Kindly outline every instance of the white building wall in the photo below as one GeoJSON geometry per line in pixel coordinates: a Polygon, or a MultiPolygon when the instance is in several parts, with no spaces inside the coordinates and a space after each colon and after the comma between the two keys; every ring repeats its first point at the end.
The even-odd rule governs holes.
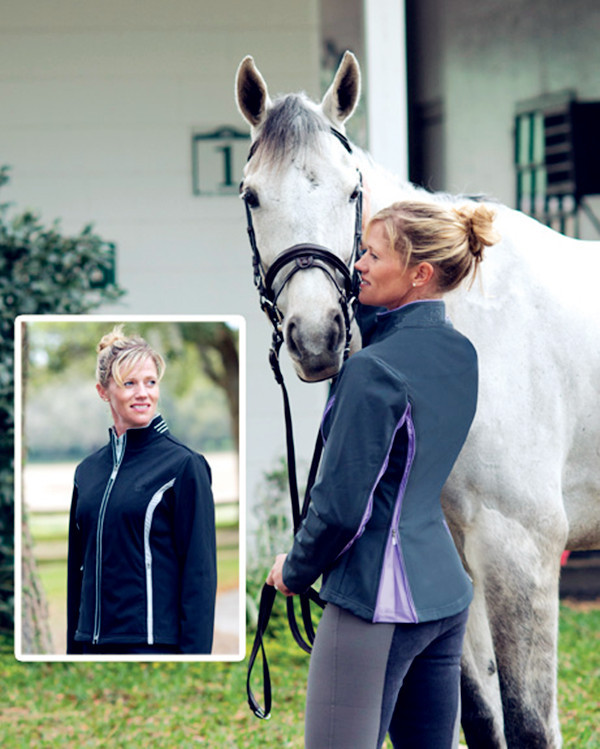
{"type": "MultiPolygon", "coordinates": [[[[513,123],[516,102],[566,89],[574,89],[581,100],[600,100],[600,6],[596,0],[573,0],[567,3],[556,0],[456,0],[452,4],[439,0],[419,0],[412,3],[418,27],[419,48],[416,75],[419,102],[425,103],[441,99],[443,103],[445,163],[438,168],[445,173],[445,188],[451,192],[486,193],[511,206],[515,205],[515,174],[513,164],[513,123]]],[[[583,217],[582,236],[597,239],[597,234],[583,217]]],[[[598,198],[589,200],[600,217],[598,198]]]]}
{"type": "MultiPolygon", "coordinates": [[[[237,197],[200,197],[192,195],[191,134],[228,124],[247,131],[234,104],[234,78],[238,63],[247,54],[253,54],[273,93],[304,89],[315,98],[319,93],[319,0],[254,0],[253,4],[234,0],[105,0],[98,2],[75,0],[0,0],[0,163],[12,166],[12,177],[0,199],[39,211],[47,224],[59,216],[65,232],[75,232],[92,220],[99,235],[118,244],[118,282],[129,292],[123,303],[100,311],[133,314],[237,313],[246,316],[248,336],[247,377],[248,493],[250,502],[264,470],[285,450],[280,395],[266,360],[270,333],[254,292],[243,208],[237,197]]],[[[303,385],[286,369],[294,409],[299,456],[308,460],[326,391],[324,385],[303,385]]]]}

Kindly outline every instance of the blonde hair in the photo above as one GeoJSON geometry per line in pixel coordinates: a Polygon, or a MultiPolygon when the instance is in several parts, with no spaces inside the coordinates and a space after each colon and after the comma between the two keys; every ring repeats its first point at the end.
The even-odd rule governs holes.
{"type": "Polygon", "coordinates": [[[473,282],[485,248],[499,242],[500,236],[493,227],[495,212],[483,203],[473,203],[448,207],[433,203],[407,201],[395,203],[381,210],[370,219],[366,234],[375,222],[383,223],[392,247],[403,257],[406,269],[421,262],[428,262],[435,268],[437,284],[440,291],[447,292],[457,287],[471,273],[473,282]]]}
{"type": "Polygon", "coordinates": [[[155,365],[157,370],[158,381],[160,381],[165,371],[166,365],[161,355],[153,349],[144,339],[137,335],[126,336],[123,331],[123,325],[116,325],[113,330],[102,337],[96,348],[97,353],[96,378],[98,383],[105,389],[108,385],[111,376],[120,387],[124,385],[124,376],[146,358],[151,358],[155,365]]]}

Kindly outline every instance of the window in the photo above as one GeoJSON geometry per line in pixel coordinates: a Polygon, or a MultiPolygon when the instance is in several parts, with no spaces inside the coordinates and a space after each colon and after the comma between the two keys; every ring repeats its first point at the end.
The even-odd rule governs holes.
{"type": "Polygon", "coordinates": [[[517,208],[563,233],[577,237],[579,233],[579,212],[584,210],[600,234],[600,224],[585,201],[587,195],[600,194],[600,146],[596,135],[600,126],[600,102],[578,102],[573,91],[565,91],[552,96],[542,97],[518,103],[515,118],[515,141],[516,197],[517,208]]]}

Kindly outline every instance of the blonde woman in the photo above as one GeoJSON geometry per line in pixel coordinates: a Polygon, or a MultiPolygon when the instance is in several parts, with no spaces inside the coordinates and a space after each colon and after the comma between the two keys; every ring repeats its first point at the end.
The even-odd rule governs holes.
{"type": "Polygon", "coordinates": [[[216,588],[216,553],[214,514],[210,467],[204,458],[175,439],[157,411],[161,380],[165,367],[164,359],[140,336],[126,336],[119,325],[101,339],[97,348],[97,393],[108,405],[113,421],[107,445],[85,459],[76,469],[69,527],[67,652],[86,655],[119,654],[200,654],[211,652],[216,588]]]}
{"type": "Polygon", "coordinates": [[[477,356],[472,344],[447,321],[443,296],[475,272],[486,248],[498,239],[492,225],[493,215],[483,204],[453,209],[430,203],[397,203],[373,216],[366,233],[366,251],[355,266],[361,274],[360,303],[380,308],[367,345],[344,364],[325,410],[322,427],[325,444],[319,478],[312,491],[310,508],[288,555],[278,556],[267,580],[287,596],[303,591],[323,574],[321,596],[327,603],[318,630],[310,664],[306,708],[305,745],[308,749],[381,747],[388,731],[395,747],[427,749],[451,749],[456,726],[459,698],[460,658],[472,588],[445,522],[439,495],[467,436],[476,408],[478,377],[477,356]]]}

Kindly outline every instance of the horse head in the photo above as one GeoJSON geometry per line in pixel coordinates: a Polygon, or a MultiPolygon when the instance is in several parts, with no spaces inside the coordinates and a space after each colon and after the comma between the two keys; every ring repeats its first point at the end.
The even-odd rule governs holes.
{"type": "Polygon", "coordinates": [[[265,81],[249,55],[242,61],[237,71],[236,88],[238,109],[250,126],[252,143],[240,190],[246,208],[254,254],[255,278],[265,308],[282,336],[298,376],[305,381],[317,381],[333,377],[341,366],[345,349],[359,347],[359,332],[349,318],[345,305],[357,237],[360,233],[360,211],[361,191],[360,176],[350,145],[345,137],[344,124],[354,111],[360,94],[360,70],[355,56],[346,51],[330,87],[318,105],[303,94],[289,94],[271,100],[265,81]]]}

